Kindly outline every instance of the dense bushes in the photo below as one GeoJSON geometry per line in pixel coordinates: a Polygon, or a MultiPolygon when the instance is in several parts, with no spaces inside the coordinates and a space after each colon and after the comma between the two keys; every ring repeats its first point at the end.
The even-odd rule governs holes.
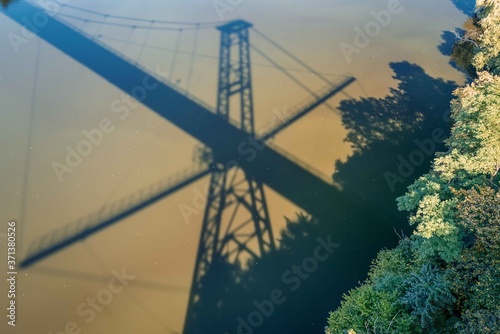
{"type": "Polygon", "coordinates": [[[326,333],[367,333],[500,333],[500,327],[500,232],[500,195],[499,191],[500,151],[500,76],[500,20],[500,2],[493,0],[478,0],[477,18],[482,32],[473,48],[475,55],[472,61],[479,75],[471,84],[454,92],[457,98],[452,102],[452,118],[454,123],[450,137],[446,142],[449,151],[437,154],[430,172],[416,180],[408,189],[406,194],[398,199],[398,208],[410,212],[410,224],[415,224],[416,230],[410,238],[403,238],[397,248],[380,252],[371,269],[365,283],[346,294],[340,308],[330,313],[326,333]]]}
{"type": "Polygon", "coordinates": [[[403,240],[397,249],[381,251],[373,263],[367,283],[351,291],[344,300],[339,311],[331,313],[328,321],[329,325],[326,333],[347,333],[348,328],[352,333],[409,333],[411,328],[418,322],[418,317],[402,311],[403,304],[400,298],[406,285],[405,279],[414,270],[413,255],[408,240],[403,240]]]}

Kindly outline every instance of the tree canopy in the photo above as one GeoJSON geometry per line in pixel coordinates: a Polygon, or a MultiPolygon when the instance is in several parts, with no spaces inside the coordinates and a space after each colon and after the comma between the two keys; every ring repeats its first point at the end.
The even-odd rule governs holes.
{"type": "Polygon", "coordinates": [[[341,306],[330,314],[326,334],[343,333],[496,333],[500,332],[500,238],[500,79],[500,2],[493,0],[477,0],[477,23],[481,29],[477,41],[470,41],[473,52],[472,63],[478,75],[473,82],[455,91],[455,98],[451,103],[451,116],[453,123],[450,135],[446,141],[446,152],[437,153],[429,172],[418,178],[397,201],[399,210],[410,212],[409,223],[416,227],[410,238],[403,237],[396,249],[381,251],[372,266],[367,280],[344,296],[341,306]]]}

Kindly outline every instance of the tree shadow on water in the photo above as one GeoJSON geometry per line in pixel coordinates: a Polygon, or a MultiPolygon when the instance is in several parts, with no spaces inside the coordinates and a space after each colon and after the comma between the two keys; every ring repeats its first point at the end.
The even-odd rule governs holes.
{"type": "Polygon", "coordinates": [[[393,78],[398,81],[398,87],[390,90],[389,95],[383,98],[365,98],[342,101],[339,108],[344,126],[349,131],[345,140],[351,144],[353,153],[346,162],[337,161],[333,178],[345,188],[359,194],[396,214],[395,198],[403,194],[410,183],[429,169],[429,164],[435,153],[444,149],[443,141],[449,134],[449,114],[452,91],[457,87],[454,82],[431,77],[420,66],[406,62],[390,63],[394,74],[393,78]]]}
{"type": "Polygon", "coordinates": [[[456,8],[466,15],[471,16],[474,14],[475,6],[475,0],[452,0],[452,2],[456,8]]]}
{"type": "Polygon", "coordinates": [[[466,70],[463,69],[460,64],[460,60],[456,60],[452,57],[454,53],[454,51],[457,46],[457,36],[461,36],[465,33],[463,29],[458,28],[453,31],[443,31],[441,35],[441,43],[438,47],[438,51],[443,55],[449,57],[449,63],[453,68],[466,74],[466,70]]]}
{"type": "Polygon", "coordinates": [[[443,31],[441,35],[442,42],[438,47],[439,52],[449,58],[449,63],[452,67],[465,74],[468,81],[477,77],[477,73],[472,61],[475,54],[474,50],[478,37],[481,33],[481,28],[478,23],[478,19],[475,15],[466,19],[461,29],[456,27],[455,31],[443,31]]]}
{"type": "Polygon", "coordinates": [[[365,278],[371,262],[381,247],[392,247],[398,241],[393,229],[407,228],[405,216],[397,211],[395,200],[414,179],[428,170],[430,161],[435,152],[443,149],[442,139],[449,134],[448,112],[452,93],[456,86],[453,82],[431,77],[420,66],[406,62],[390,63],[398,84],[385,98],[366,98],[345,100],[340,103],[342,121],[349,133],[345,140],[352,144],[353,154],[344,162],[337,162],[334,179],[342,185],[344,194],[355,194],[361,202],[371,203],[389,216],[361,210],[358,202],[329,218],[315,219],[300,214],[281,232],[278,250],[252,261],[243,269],[238,264],[220,263],[214,266],[204,279],[202,297],[196,305],[197,316],[193,323],[193,333],[216,334],[285,333],[293,334],[314,333],[323,333],[328,313],[339,305],[342,295],[365,278]],[[392,188],[387,180],[387,173],[398,174],[398,168],[402,165],[401,158],[413,161],[422,155],[418,165],[410,165],[413,170],[404,177],[396,178],[392,188]],[[338,239],[338,225],[350,227],[349,233],[338,239]],[[433,140],[433,133],[439,132],[439,142],[433,140]],[[422,149],[416,142],[425,143],[422,149]]]}

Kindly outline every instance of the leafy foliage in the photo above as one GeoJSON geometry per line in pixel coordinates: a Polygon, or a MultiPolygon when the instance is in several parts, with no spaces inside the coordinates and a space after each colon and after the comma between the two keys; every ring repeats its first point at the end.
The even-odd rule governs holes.
{"type": "Polygon", "coordinates": [[[471,85],[457,90],[456,94],[458,98],[452,104],[452,116],[456,123],[451,136],[447,141],[450,152],[436,159],[434,170],[439,173],[447,181],[455,180],[459,183],[466,185],[478,182],[477,178],[484,175],[491,178],[496,176],[500,167],[500,157],[497,153],[500,149],[500,119],[497,114],[500,107],[500,78],[485,72],[481,72],[478,79],[471,85]]]}
{"type": "Polygon", "coordinates": [[[420,333],[417,326],[417,331],[414,331],[415,327],[416,318],[408,314],[401,311],[401,306],[398,301],[398,297],[396,293],[382,292],[376,290],[372,284],[365,284],[351,291],[345,296],[340,309],[338,311],[330,313],[328,321],[329,326],[326,332],[327,334],[352,332],[351,333],[363,334],[408,333],[420,333]]]}
{"type": "Polygon", "coordinates": [[[500,310],[492,311],[481,310],[479,311],[471,312],[469,311],[463,316],[462,321],[456,324],[456,329],[462,334],[496,334],[500,332],[500,310]]]}
{"type": "Polygon", "coordinates": [[[385,333],[420,333],[419,327],[414,325],[418,323],[418,318],[408,313],[404,312],[399,297],[406,288],[405,277],[415,269],[413,262],[414,254],[408,239],[401,240],[400,246],[392,250],[384,250],[379,253],[373,264],[366,283],[350,291],[344,298],[340,308],[336,312],[331,312],[328,321],[329,325],[327,333],[354,333],[358,334],[385,333]]]}
{"type": "Polygon", "coordinates": [[[459,223],[464,226],[468,234],[468,247],[454,265],[449,268],[450,278],[453,284],[454,293],[458,298],[458,308],[462,314],[462,320],[456,327],[467,333],[489,333],[484,328],[494,328],[499,329],[500,321],[498,310],[500,303],[500,194],[491,188],[481,187],[477,189],[463,190],[456,194],[462,198],[461,204],[457,207],[459,223]]]}
{"type": "Polygon", "coordinates": [[[366,282],[345,295],[340,308],[329,314],[327,333],[479,333],[500,333],[500,223],[500,76],[500,2],[496,0],[477,0],[477,35],[474,36],[474,57],[472,62],[479,74],[472,84],[456,90],[456,98],[452,103],[452,118],[454,122],[450,137],[446,141],[448,152],[437,154],[430,171],[416,180],[408,189],[407,193],[397,199],[399,209],[411,212],[409,222],[417,227],[410,239],[403,239],[395,249],[381,251],[373,264],[366,282]]]}
{"type": "Polygon", "coordinates": [[[402,295],[407,287],[405,280],[408,275],[417,270],[418,263],[412,246],[410,240],[406,238],[401,241],[398,247],[392,250],[384,250],[379,253],[376,260],[373,263],[369,275],[369,281],[373,283],[374,287],[377,291],[388,292],[397,292],[398,295],[402,295]]]}
{"type": "Polygon", "coordinates": [[[498,42],[500,39],[500,3],[496,0],[477,0],[477,14],[480,19],[480,24],[484,32],[481,37],[481,46],[479,51],[473,61],[476,68],[486,70],[494,74],[500,74],[500,46],[498,42]]]}
{"type": "Polygon", "coordinates": [[[474,185],[484,185],[490,182],[497,182],[500,165],[500,120],[497,113],[500,108],[500,78],[484,72],[479,74],[479,78],[470,86],[457,90],[456,94],[458,98],[452,105],[452,117],[456,122],[450,137],[446,142],[449,148],[448,152],[436,158],[431,172],[423,176],[410,186],[406,195],[398,198],[398,205],[401,210],[415,211],[409,221],[418,225],[416,235],[426,239],[421,241],[422,245],[423,255],[428,256],[437,252],[444,260],[451,261],[459,254],[461,232],[455,221],[454,214],[458,200],[453,191],[457,189],[468,188],[474,185]]]}
{"type": "Polygon", "coordinates": [[[495,192],[494,189],[487,187],[479,187],[478,189],[462,190],[456,193],[462,199],[457,207],[459,222],[469,233],[474,235],[474,248],[486,252],[485,256],[494,256],[499,255],[500,241],[500,194],[495,192]]]}
{"type": "Polygon", "coordinates": [[[404,281],[409,287],[404,295],[400,300],[402,304],[408,306],[411,311],[411,314],[417,316],[420,320],[421,328],[428,328],[434,324],[436,318],[440,315],[448,311],[455,300],[451,293],[450,284],[440,271],[428,264],[424,264],[418,273],[413,274],[404,281]]]}

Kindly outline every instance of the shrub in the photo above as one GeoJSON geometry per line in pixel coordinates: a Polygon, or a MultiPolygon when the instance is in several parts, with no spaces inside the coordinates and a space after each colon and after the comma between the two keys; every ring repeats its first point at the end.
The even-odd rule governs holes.
{"type": "Polygon", "coordinates": [[[409,287],[405,295],[399,300],[402,304],[408,306],[412,314],[420,319],[421,328],[429,328],[435,323],[435,319],[441,315],[445,315],[450,309],[455,299],[451,293],[450,288],[451,284],[446,279],[442,273],[428,264],[424,264],[419,272],[412,274],[405,282],[409,287]]]}
{"type": "Polygon", "coordinates": [[[334,312],[331,312],[328,321],[328,327],[325,333],[334,334],[343,334],[349,331],[359,334],[421,333],[419,327],[415,326],[417,319],[403,311],[401,305],[398,301],[398,297],[396,293],[390,293],[378,291],[370,284],[366,284],[352,290],[345,296],[340,308],[334,312]]]}

